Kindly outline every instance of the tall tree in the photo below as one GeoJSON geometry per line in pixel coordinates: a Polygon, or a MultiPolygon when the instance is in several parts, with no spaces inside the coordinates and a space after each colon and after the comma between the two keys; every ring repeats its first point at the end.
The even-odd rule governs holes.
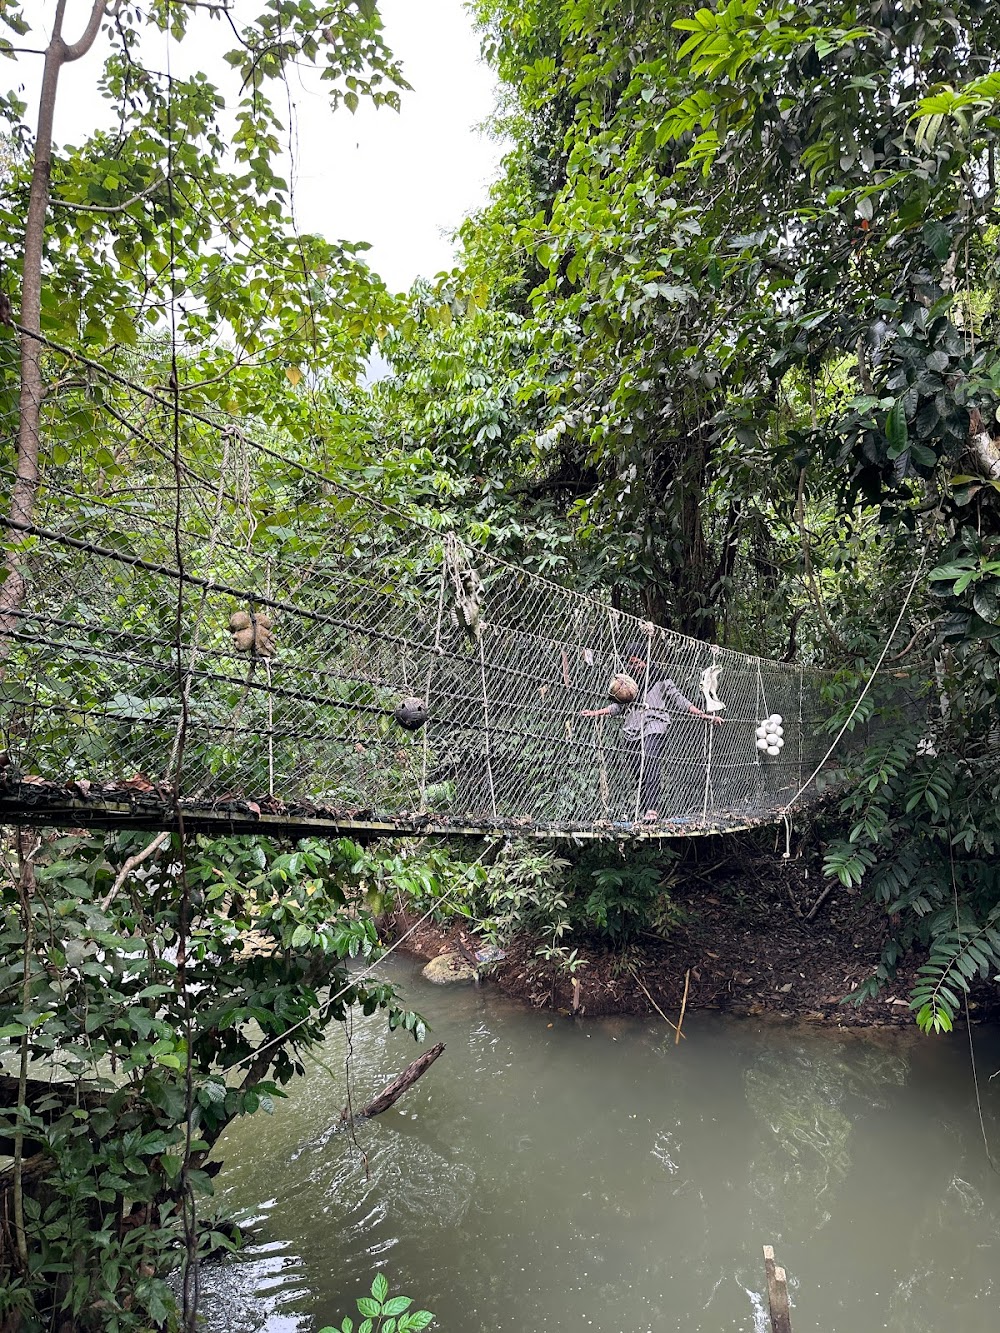
{"type": "MultiPolygon", "coordinates": [[[[150,442],[121,413],[114,376],[95,378],[94,363],[170,392],[178,405],[253,413],[259,429],[278,431],[289,453],[316,449],[317,400],[344,419],[369,345],[394,310],[383,286],[356,255],[365,247],[297,233],[278,166],[282,127],[269,95],[292,65],[315,64],[337,104],[353,110],[362,97],[396,107],[404,80],[384,43],[374,3],[265,0],[238,27],[235,7],[160,0],[143,9],[115,0],[88,0],[75,43],[65,37],[74,6],[54,0],[36,126],[14,92],[0,98],[7,129],[0,221],[0,406],[6,422],[0,457],[10,483],[6,575],[0,597],[0,642],[12,637],[25,580],[38,571],[19,527],[31,523],[41,494],[59,526],[87,526],[106,477],[135,465],[134,486],[177,477],[159,453],[131,454],[150,442]],[[52,139],[61,72],[68,62],[95,56],[100,39],[107,47],[97,82],[117,114],[115,126],[65,148],[52,139]],[[238,89],[233,104],[204,72],[181,78],[142,63],[144,27],[181,42],[212,21],[230,26],[234,42],[218,84],[238,89]],[[113,458],[107,448],[109,420],[121,424],[130,447],[113,458]]],[[[0,850],[0,1028],[20,1052],[18,1071],[4,1082],[3,1152],[14,1160],[0,1174],[5,1229],[0,1242],[0,1323],[5,1328],[194,1327],[196,1261],[214,1241],[198,1221],[198,1195],[211,1189],[206,1152],[232,1116],[259,1110],[300,1065],[300,1054],[355,1003],[419,1029],[397,1006],[391,988],[348,977],[345,960],[375,947],[374,928],[351,876],[360,849],[305,847],[282,853],[258,840],[98,839],[23,831],[0,850]],[[183,1317],[165,1278],[182,1231],[186,1246],[183,1317]],[[264,953],[244,948],[252,927],[269,940],[264,953]]],[[[7,54],[33,46],[39,6],[7,0],[0,6],[7,54]]],[[[30,710],[26,681],[4,680],[5,713],[21,726],[30,710]]],[[[256,477],[244,487],[251,514],[275,503],[276,489],[256,477]]]]}
{"type": "MultiPolygon", "coordinates": [[[[1000,618],[997,403],[1000,375],[995,316],[1000,15],[986,0],[792,3],[740,0],[656,10],[629,0],[582,5],[569,0],[479,0],[484,43],[508,90],[501,122],[514,144],[490,207],[464,227],[464,269],[451,290],[486,283],[489,317],[507,316],[518,329],[485,371],[490,385],[517,380],[516,410],[500,413],[488,449],[514,462],[510,481],[546,498],[553,533],[570,531],[602,552],[601,579],[655,617],[701,636],[846,667],[877,662],[903,613],[892,655],[935,689],[867,765],[829,850],[828,873],[868,885],[900,927],[888,945],[882,980],[907,944],[937,942],[918,1008],[925,1023],[948,1022],[967,977],[997,964],[995,921],[1000,889],[991,859],[996,830],[995,749],[1000,618]]],[[[466,333],[420,328],[399,384],[414,417],[426,370],[481,328],[482,312],[455,307],[466,333]]],[[[426,416],[448,475],[474,476],[481,447],[464,443],[462,404],[440,396],[426,416]]],[[[477,514],[501,515],[490,486],[477,501],[477,514]]],[[[579,546],[570,544],[562,576],[580,573],[579,546]]],[[[862,679],[843,684],[853,707],[862,679]]]]}

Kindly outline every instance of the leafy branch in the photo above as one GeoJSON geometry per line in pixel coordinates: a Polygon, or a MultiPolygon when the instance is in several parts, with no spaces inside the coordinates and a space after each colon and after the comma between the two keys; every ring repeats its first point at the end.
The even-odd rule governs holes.
{"type": "Polygon", "coordinates": [[[977,976],[985,980],[1000,967],[1000,933],[995,924],[1000,918],[1000,905],[990,912],[983,923],[973,928],[958,926],[935,935],[928,961],[919,968],[917,981],[912,992],[910,1006],[916,1013],[917,1024],[923,1032],[950,1032],[961,1002],[960,996],[967,996],[973,979],[977,976]]]}
{"type": "Polygon", "coordinates": [[[371,1284],[371,1296],[357,1298],[358,1311],[363,1317],[356,1330],[354,1320],[350,1317],[345,1317],[340,1325],[327,1326],[319,1333],[416,1333],[430,1326],[435,1316],[425,1309],[409,1312],[413,1300],[403,1295],[389,1298],[387,1279],[380,1273],[371,1284]]]}

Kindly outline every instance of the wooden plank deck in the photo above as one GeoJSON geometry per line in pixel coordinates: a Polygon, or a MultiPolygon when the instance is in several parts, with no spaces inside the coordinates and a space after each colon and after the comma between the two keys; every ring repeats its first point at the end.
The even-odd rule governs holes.
{"type": "MultiPolygon", "coordinates": [[[[609,841],[652,841],[735,833],[775,825],[782,818],[777,811],[753,816],[735,813],[731,820],[719,812],[707,820],[666,820],[654,825],[630,823],[583,824],[484,819],[413,812],[394,814],[365,810],[339,810],[302,803],[284,803],[265,797],[257,801],[229,798],[214,801],[180,800],[180,811],[186,831],[210,834],[262,834],[277,839],[349,837],[359,842],[406,837],[443,837],[469,840],[498,835],[540,840],[609,841]]],[[[66,828],[133,829],[153,832],[178,829],[178,813],[170,796],[160,790],[90,788],[84,795],[79,784],[57,784],[8,779],[0,784],[0,824],[66,828]]]]}

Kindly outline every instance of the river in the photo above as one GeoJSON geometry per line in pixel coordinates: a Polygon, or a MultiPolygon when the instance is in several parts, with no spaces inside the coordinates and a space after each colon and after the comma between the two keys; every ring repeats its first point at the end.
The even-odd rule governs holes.
{"type": "MultiPolygon", "coordinates": [[[[931,1040],[911,1033],[821,1029],[691,1013],[680,1047],[662,1020],[573,1020],[522,1008],[489,988],[436,988],[425,982],[413,960],[390,959],[382,966],[448,1049],[394,1108],[350,1134],[331,1131],[345,1102],[346,1032],[333,1032],[318,1064],[289,1088],[289,1099],[232,1127],[221,1144],[220,1199],[252,1223],[252,1236],[242,1256],[204,1269],[202,1307],[211,1333],[311,1333],[355,1311],[376,1272],[438,1317],[434,1327],[454,1333],[682,1333],[764,1333],[762,1243],[772,1243],[791,1280],[793,1333],[994,1333],[999,1324],[1000,1180],[985,1156],[965,1033],[931,1040]]],[[[408,1033],[389,1034],[378,1015],[353,1024],[352,1097],[360,1105],[420,1052],[408,1033]]],[[[987,1135],[1000,1153],[1000,1049],[1000,1032],[976,1030],[976,1050],[987,1135]]]]}

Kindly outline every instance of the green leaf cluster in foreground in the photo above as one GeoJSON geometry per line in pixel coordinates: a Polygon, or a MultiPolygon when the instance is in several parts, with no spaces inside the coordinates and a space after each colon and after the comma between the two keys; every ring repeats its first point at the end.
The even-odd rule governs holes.
{"type": "Polygon", "coordinates": [[[356,1325],[351,1317],[345,1317],[340,1325],[326,1327],[319,1333],[415,1333],[430,1326],[434,1320],[434,1315],[425,1310],[409,1311],[413,1301],[406,1296],[388,1297],[388,1284],[383,1274],[378,1274],[372,1283],[370,1297],[357,1298],[357,1308],[363,1319],[356,1325]]]}

